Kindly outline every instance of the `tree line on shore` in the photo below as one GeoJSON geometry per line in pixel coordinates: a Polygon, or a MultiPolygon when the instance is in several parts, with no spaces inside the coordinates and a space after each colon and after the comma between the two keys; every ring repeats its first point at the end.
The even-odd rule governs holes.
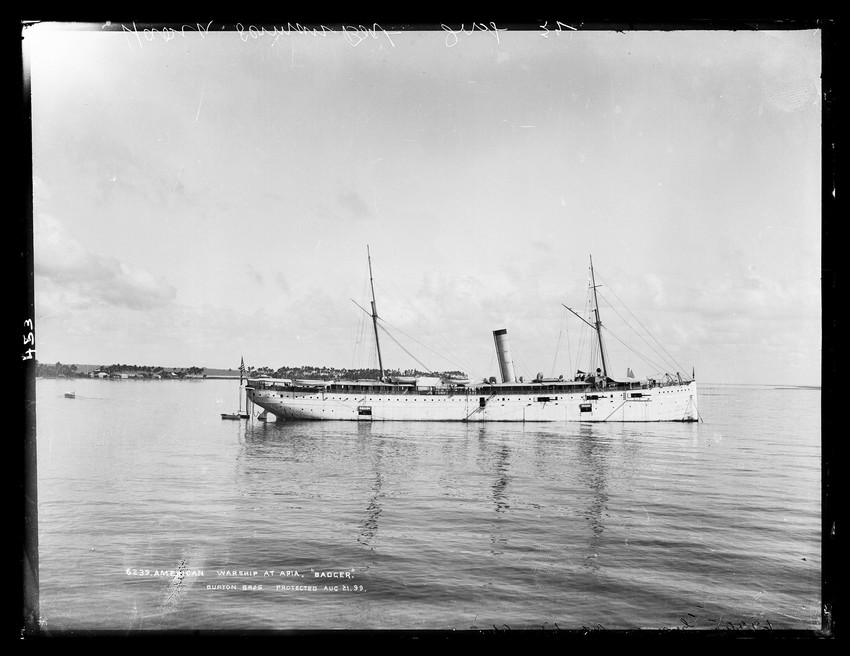
{"type": "Polygon", "coordinates": [[[173,373],[179,377],[203,375],[205,368],[201,367],[177,368],[166,368],[159,366],[150,366],[123,364],[102,365],[97,367],[84,365],[56,363],[52,364],[43,363],[36,361],[36,377],[89,377],[92,372],[100,372],[108,375],[121,374],[131,374],[149,376],[163,375],[173,373]]]}
{"type": "MultiPolygon", "coordinates": [[[[284,366],[274,370],[268,367],[258,368],[250,367],[245,371],[248,377],[266,376],[272,378],[295,379],[344,379],[348,380],[357,379],[376,380],[380,378],[381,371],[376,368],[351,368],[319,367],[308,365],[303,365],[296,367],[284,366]]],[[[435,372],[423,371],[416,369],[384,369],[384,377],[403,376],[466,376],[463,372],[457,371],[435,372]]]]}

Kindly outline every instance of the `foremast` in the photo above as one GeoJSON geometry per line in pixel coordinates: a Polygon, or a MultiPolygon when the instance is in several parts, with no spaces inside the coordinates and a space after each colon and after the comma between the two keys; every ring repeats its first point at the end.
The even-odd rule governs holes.
{"type": "Polygon", "coordinates": [[[378,328],[378,317],[377,313],[373,278],[372,273],[371,258],[369,248],[367,244],[367,255],[369,270],[369,274],[372,297],[371,304],[373,325],[375,337],[378,361],[380,373],[380,380],[384,380],[384,371],[382,361],[378,328]]]}

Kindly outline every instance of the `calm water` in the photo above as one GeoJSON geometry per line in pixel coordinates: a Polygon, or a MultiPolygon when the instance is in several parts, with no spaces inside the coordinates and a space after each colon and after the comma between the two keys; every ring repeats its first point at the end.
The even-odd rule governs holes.
{"type": "Polygon", "coordinates": [[[820,390],[703,385],[700,424],[598,425],[486,425],[394,423],[270,423],[221,420],[220,413],[237,409],[237,381],[75,381],[37,380],[37,412],[40,614],[44,630],[331,629],[653,628],[710,629],[741,628],[820,630],[821,577],[820,390]],[[76,399],[62,397],[74,388],[76,399]]]}

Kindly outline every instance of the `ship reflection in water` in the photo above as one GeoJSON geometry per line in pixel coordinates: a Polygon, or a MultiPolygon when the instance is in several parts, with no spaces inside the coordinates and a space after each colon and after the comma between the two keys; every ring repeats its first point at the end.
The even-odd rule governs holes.
{"type": "MultiPolygon", "coordinates": [[[[610,433],[594,425],[579,425],[573,434],[556,435],[514,427],[446,425],[442,436],[416,423],[405,424],[399,436],[372,423],[270,422],[249,421],[241,426],[244,435],[237,461],[238,488],[244,496],[278,495],[286,502],[286,510],[307,512],[312,501],[325,501],[323,512],[334,513],[333,504],[338,502],[335,522],[355,522],[348,527],[358,545],[375,550],[384,512],[391,507],[396,522],[405,527],[416,527],[421,514],[405,518],[397,515],[407,505],[399,503],[419,484],[423,490],[444,484],[437,494],[465,501],[464,508],[480,509],[485,497],[489,499],[489,555],[500,556],[510,547],[516,520],[532,511],[541,523],[569,523],[579,516],[583,519],[587,567],[595,568],[608,514],[608,470],[614,447],[610,433]],[[513,492],[514,482],[529,476],[556,482],[565,488],[560,500],[567,512],[550,509],[538,498],[528,498],[523,483],[513,492]],[[533,448],[533,466],[541,472],[524,471],[530,465],[526,457],[515,463],[515,449],[533,448]],[[561,456],[546,451],[550,445],[563,455],[565,447],[571,451],[568,470],[560,469],[561,456]],[[428,478],[436,471],[440,472],[435,480],[428,478]]],[[[470,517],[471,526],[479,524],[486,516],[470,517]]],[[[420,512],[435,513],[435,509],[420,507],[420,512]]],[[[431,503],[434,495],[428,494],[422,503],[431,503]]],[[[314,509],[312,524],[318,516],[314,509]]]]}
{"type": "Polygon", "coordinates": [[[611,453],[611,445],[607,436],[595,430],[593,426],[581,426],[578,437],[578,479],[589,492],[587,507],[584,515],[589,529],[589,534],[586,561],[587,566],[594,570],[598,568],[598,558],[605,528],[604,519],[607,515],[607,475],[608,464],[611,453]]]}
{"type": "Polygon", "coordinates": [[[358,542],[363,545],[372,549],[372,543],[378,532],[378,520],[383,510],[381,502],[383,483],[383,477],[381,463],[381,448],[369,449],[369,442],[371,435],[371,424],[364,423],[357,426],[358,438],[361,448],[367,451],[374,471],[374,481],[371,487],[371,495],[366,510],[366,516],[358,526],[359,530],[358,542]]]}

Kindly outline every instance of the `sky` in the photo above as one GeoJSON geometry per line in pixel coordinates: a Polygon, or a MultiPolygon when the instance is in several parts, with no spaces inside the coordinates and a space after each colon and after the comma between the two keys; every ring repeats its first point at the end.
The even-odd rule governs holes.
{"type": "Polygon", "coordinates": [[[568,29],[366,30],[255,30],[212,23],[174,31],[126,25],[42,24],[22,30],[32,105],[33,227],[36,357],[41,362],[220,368],[311,365],[353,368],[375,365],[375,341],[369,310],[371,261],[384,367],[498,375],[492,331],[506,327],[517,375],[570,376],[593,365],[586,353],[595,336],[568,307],[587,318],[591,257],[610,373],[643,378],[677,370],[714,383],[819,385],[821,380],[821,33],[816,30],[585,31],[568,29]]]}

